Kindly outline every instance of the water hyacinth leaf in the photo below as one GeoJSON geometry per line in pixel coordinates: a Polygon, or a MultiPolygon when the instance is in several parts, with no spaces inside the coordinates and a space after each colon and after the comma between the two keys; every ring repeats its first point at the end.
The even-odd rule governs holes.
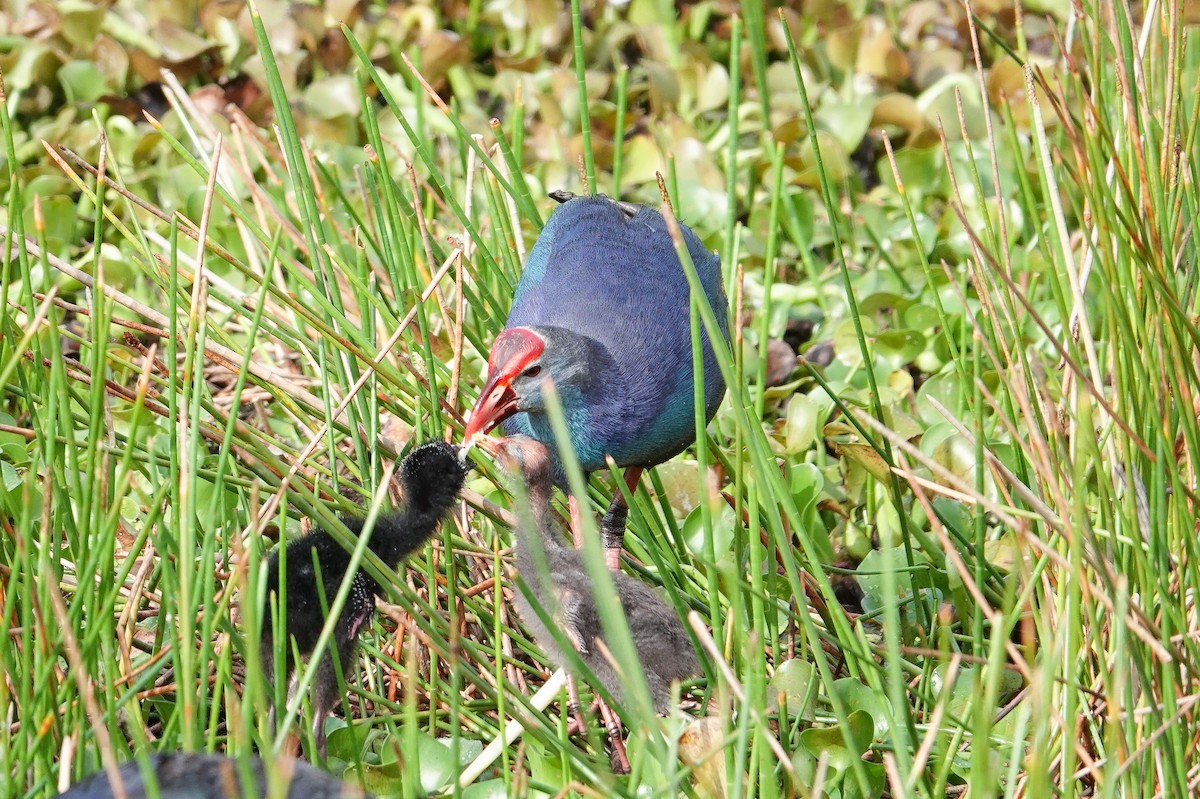
{"type": "Polygon", "coordinates": [[[51,85],[61,62],[50,48],[40,43],[26,41],[20,43],[13,53],[6,54],[0,60],[0,65],[4,66],[5,83],[9,91],[16,90],[23,91],[31,87],[51,85]]]}
{"type": "Polygon", "coordinates": [[[788,403],[785,428],[786,451],[790,456],[806,451],[816,441],[818,434],[819,409],[816,403],[805,394],[795,394],[788,403]]]}
{"type": "MultiPolygon", "coordinates": [[[[972,706],[975,695],[984,688],[984,667],[979,665],[959,666],[953,673],[953,682],[947,685],[947,679],[951,674],[951,664],[941,664],[934,669],[929,682],[930,689],[940,695],[945,696],[944,692],[948,691],[948,712],[959,717],[966,717],[972,706]]],[[[999,697],[1002,702],[1021,689],[1023,682],[1021,676],[1014,670],[1005,668],[999,678],[999,697]]]]}
{"type": "MultiPolygon", "coordinates": [[[[885,569],[894,572],[894,601],[900,605],[901,619],[912,619],[911,601],[914,597],[914,583],[927,584],[930,571],[928,555],[918,550],[913,552],[913,566],[909,567],[904,546],[892,546],[871,550],[856,568],[856,579],[863,593],[862,604],[865,612],[872,613],[883,609],[888,599],[885,592],[885,569]],[[913,579],[918,573],[921,577],[917,582],[913,579]]],[[[942,594],[940,589],[921,588],[921,599],[930,613],[941,602],[942,594]]]]}
{"type": "MultiPolygon", "coordinates": [[[[976,79],[964,72],[945,74],[919,96],[916,101],[927,119],[958,120],[958,104],[961,100],[963,117],[966,123],[966,132],[969,137],[976,139],[985,131],[979,87],[976,79]]],[[[950,140],[957,141],[962,138],[962,130],[958,124],[946,124],[943,129],[950,140]]]]}
{"type": "Polygon", "coordinates": [[[964,537],[971,528],[972,521],[969,513],[962,503],[945,497],[934,497],[931,503],[934,510],[941,522],[952,531],[964,537]]]}
{"type": "Polygon", "coordinates": [[[701,113],[719,108],[727,103],[729,94],[729,75],[724,65],[717,63],[708,67],[704,72],[703,77],[696,88],[695,112],[701,113]]]}
{"type": "MultiPolygon", "coordinates": [[[[423,732],[416,732],[419,758],[417,763],[404,764],[409,772],[416,766],[423,792],[428,794],[439,790],[458,774],[464,764],[455,758],[447,740],[434,738],[423,732]]],[[[388,765],[401,766],[397,763],[388,765]]],[[[388,774],[395,773],[389,769],[388,774]]]]}
{"type": "Polygon", "coordinates": [[[557,751],[548,751],[543,743],[535,740],[527,740],[525,749],[529,763],[530,776],[533,781],[546,785],[562,785],[566,783],[565,770],[563,760],[557,751]]]}
{"type": "Polygon", "coordinates": [[[864,20],[856,67],[858,73],[871,76],[892,86],[899,85],[907,79],[911,71],[911,66],[907,53],[898,46],[892,31],[886,21],[881,16],[871,15],[864,20]]]}
{"type": "Polygon", "coordinates": [[[327,741],[327,751],[328,755],[349,763],[360,760],[370,734],[370,727],[346,724],[342,719],[331,718],[326,721],[327,741]]]}
{"type": "Polygon", "coordinates": [[[830,564],[836,561],[836,557],[829,534],[817,510],[817,505],[825,483],[824,477],[820,469],[813,463],[794,464],[788,472],[788,485],[792,493],[794,502],[802,520],[801,530],[796,531],[796,535],[805,537],[821,564],[830,564]]]}
{"type": "Polygon", "coordinates": [[[789,714],[810,721],[814,718],[812,710],[818,686],[816,669],[812,664],[799,658],[790,658],[777,667],[769,683],[767,699],[769,709],[774,712],[783,712],[785,707],[789,714]]]}
{"type": "MultiPolygon", "coordinates": [[[[712,518],[712,533],[714,554],[718,562],[730,553],[733,540],[735,520],[733,510],[722,502],[722,506],[712,518]]],[[[702,508],[696,507],[685,519],[682,530],[686,547],[695,557],[702,558],[706,555],[706,533],[703,523],[702,508]]]]}
{"type": "MultiPolygon", "coordinates": [[[[935,140],[926,146],[907,146],[894,153],[895,164],[906,191],[910,196],[914,205],[922,204],[924,196],[945,196],[948,192],[950,184],[943,165],[943,155],[935,140]]],[[[877,166],[878,177],[882,184],[890,187],[895,185],[895,178],[890,164],[882,160],[877,166]]]]}
{"type": "Polygon", "coordinates": [[[873,548],[873,543],[869,532],[861,526],[852,522],[847,522],[842,532],[842,539],[845,550],[854,560],[861,562],[873,548]]]}
{"type": "Polygon", "coordinates": [[[910,95],[897,93],[882,96],[874,105],[870,122],[870,128],[890,127],[901,130],[909,134],[915,133],[925,125],[925,121],[915,101],[910,95]]]}
{"type": "Polygon", "coordinates": [[[881,796],[886,781],[882,766],[878,763],[860,762],[862,772],[866,774],[868,783],[864,790],[855,774],[855,761],[861,761],[871,744],[873,724],[870,714],[858,709],[847,717],[846,725],[852,743],[848,746],[842,729],[838,727],[813,727],[801,733],[798,746],[793,756],[793,764],[802,785],[813,785],[821,760],[826,762],[825,795],[845,799],[874,799],[881,796]]]}
{"type": "Polygon", "coordinates": [[[840,457],[844,457],[862,467],[877,480],[883,482],[888,480],[890,476],[890,469],[883,457],[871,446],[859,443],[847,443],[834,441],[832,445],[835,451],[840,457]]]}
{"type": "Polygon", "coordinates": [[[75,60],[66,63],[58,70],[57,77],[68,102],[74,104],[93,103],[108,91],[107,78],[91,61],[75,60]]]}
{"type": "MultiPolygon", "coordinates": [[[[657,473],[663,487],[666,500],[679,518],[685,518],[699,506],[701,496],[697,461],[692,460],[675,460],[657,467],[657,473]]],[[[720,487],[714,472],[710,468],[705,476],[708,494],[714,510],[725,503],[720,498],[720,487]]]]}
{"type": "Polygon", "coordinates": [[[77,216],[76,204],[70,197],[59,195],[40,198],[37,205],[39,213],[35,213],[35,207],[32,203],[27,206],[24,214],[26,230],[36,230],[35,224],[39,216],[44,228],[47,247],[57,254],[66,255],[77,240],[75,235],[77,216]]]}
{"type": "Polygon", "coordinates": [[[908,329],[896,330],[895,329],[882,332],[876,336],[877,352],[891,356],[901,364],[910,362],[926,348],[926,338],[920,331],[908,329]]]}
{"type": "MultiPolygon", "coordinates": [[[[884,408],[884,422],[895,433],[898,438],[905,440],[912,440],[923,434],[925,428],[915,417],[901,409],[902,405],[892,405],[884,408]]],[[[907,372],[903,370],[895,374],[904,376],[909,382],[911,388],[912,377],[907,372]]],[[[892,376],[888,376],[891,382],[892,376]]]]}
{"type": "Polygon", "coordinates": [[[6,495],[14,492],[22,485],[22,480],[20,475],[12,463],[5,461],[0,461],[0,489],[6,495]]]}
{"type": "Polygon", "coordinates": [[[503,799],[508,795],[506,786],[504,780],[500,779],[494,779],[476,783],[466,788],[462,793],[463,799],[503,799]]]}
{"type": "MultiPolygon", "coordinates": [[[[349,779],[357,781],[360,770],[364,789],[378,796],[401,795],[405,784],[407,770],[398,760],[383,764],[366,764],[348,769],[345,776],[349,779]]],[[[422,787],[426,784],[422,773],[422,787]]]]}
{"type": "MultiPolygon", "coordinates": [[[[928,398],[936,400],[939,405],[953,412],[961,408],[962,386],[956,375],[949,373],[934,374],[918,388],[916,405],[921,421],[932,426],[946,423],[944,418],[932,402],[924,401],[928,398]]],[[[926,442],[924,437],[922,443],[922,451],[931,454],[925,447],[926,442]]],[[[943,340],[939,337],[935,341],[943,340]]]]}
{"type": "Polygon", "coordinates": [[[57,6],[59,17],[57,31],[64,39],[75,47],[83,49],[89,47],[95,40],[104,20],[106,10],[104,6],[78,0],[60,0],[57,6]]]}
{"type": "MultiPolygon", "coordinates": [[[[827,131],[819,130],[817,136],[824,171],[830,181],[843,181],[853,170],[849,155],[852,150],[844,145],[840,138],[827,131]]],[[[811,188],[817,188],[820,184],[815,151],[809,137],[800,144],[798,155],[785,158],[786,164],[794,171],[793,182],[811,188]]]]}
{"type": "Polygon", "coordinates": [[[906,306],[902,312],[902,320],[906,326],[917,330],[928,331],[940,323],[940,319],[935,308],[923,303],[915,302],[906,306]]]}
{"type": "Polygon", "coordinates": [[[885,705],[886,698],[855,678],[848,677],[837,680],[832,687],[846,708],[852,711],[863,711],[869,714],[873,722],[873,735],[875,740],[883,740],[889,735],[890,727],[885,705]]]}
{"type": "Polygon", "coordinates": [[[722,799],[728,795],[724,753],[726,741],[721,720],[715,716],[707,716],[689,721],[679,738],[680,760],[691,769],[697,794],[708,799],[722,799]]]}
{"type": "MultiPolygon", "coordinates": [[[[19,465],[27,464],[30,456],[30,450],[28,440],[20,434],[6,430],[0,430],[0,457],[19,465]]],[[[16,421],[10,414],[0,413],[0,424],[11,428],[16,426],[16,421]]],[[[14,486],[6,486],[10,489],[14,486]]]]}
{"type": "Polygon", "coordinates": [[[830,133],[847,152],[854,151],[862,141],[871,124],[873,110],[870,103],[861,102],[831,103],[824,103],[816,113],[816,119],[820,128],[830,133]]]}
{"type": "Polygon", "coordinates": [[[1006,532],[998,538],[987,541],[984,546],[985,555],[987,562],[1005,574],[1011,574],[1017,563],[1026,558],[1027,552],[1023,550],[1015,534],[1011,532],[1006,532]]]}
{"type": "Polygon", "coordinates": [[[345,75],[328,77],[310,84],[303,93],[306,113],[311,117],[328,120],[344,117],[356,117],[360,112],[357,85],[352,77],[345,75]]]}
{"type": "Polygon", "coordinates": [[[888,314],[906,302],[905,298],[899,293],[888,291],[879,291],[871,294],[863,299],[859,304],[860,312],[867,315],[875,315],[888,314]]]}

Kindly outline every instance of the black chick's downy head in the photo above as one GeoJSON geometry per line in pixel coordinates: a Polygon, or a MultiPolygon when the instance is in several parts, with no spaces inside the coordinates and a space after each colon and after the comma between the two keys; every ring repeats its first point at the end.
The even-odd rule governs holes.
{"type": "Polygon", "coordinates": [[[400,478],[404,488],[406,504],[423,509],[448,508],[456,499],[469,469],[462,456],[462,448],[444,442],[434,441],[420,446],[412,450],[402,461],[399,468],[400,478]]]}

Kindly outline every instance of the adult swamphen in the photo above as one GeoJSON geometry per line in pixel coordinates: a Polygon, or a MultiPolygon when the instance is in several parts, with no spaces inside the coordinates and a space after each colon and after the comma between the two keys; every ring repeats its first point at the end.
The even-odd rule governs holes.
{"type": "MultiPolygon", "coordinates": [[[[295,639],[297,649],[303,657],[313,653],[326,619],[321,593],[326,603],[332,603],[345,578],[353,581],[332,634],[331,652],[321,659],[314,687],[314,738],[319,754],[325,755],[324,721],[340,700],[333,657],[335,652],[343,673],[347,673],[357,647],[357,636],[374,612],[374,597],[383,593],[381,585],[361,571],[349,572],[351,554],[325,530],[319,529],[286,545],[286,566],[281,569],[280,548],[273,552],[268,563],[267,582],[268,604],[284,585],[287,603],[283,613],[288,635],[295,639]],[[314,553],[321,572],[314,565],[314,553]]],[[[393,569],[430,537],[457,497],[466,476],[460,448],[439,441],[415,448],[400,462],[399,473],[405,496],[404,508],[379,515],[367,547],[393,569]]],[[[274,632],[269,608],[266,609],[260,647],[263,669],[270,683],[274,677],[274,632]]],[[[286,682],[294,670],[291,642],[284,642],[286,657],[282,671],[286,682]]],[[[363,519],[344,516],[343,521],[354,534],[361,534],[363,519]]]]}
{"type": "MultiPolygon", "coordinates": [[[[585,472],[604,468],[608,455],[625,470],[625,480],[632,490],[644,469],[666,461],[695,442],[695,409],[689,285],[662,214],[652,208],[615,201],[604,196],[578,197],[556,192],[554,199],[568,198],[550,218],[529,255],[504,331],[496,338],[489,356],[489,376],[464,432],[467,443],[502,422],[508,434],[524,434],[553,447],[554,441],[542,391],[549,378],[561,397],[574,450],[585,472]]],[[[681,225],[683,238],[723,337],[728,341],[727,308],[719,260],[688,227],[681,225]]],[[[600,525],[609,567],[618,568],[627,510],[622,494],[618,491],[600,525]]],[[[725,384],[707,336],[703,335],[704,418],[711,419],[725,394],[725,384]]],[[[566,487],[560,458],[555,456],[555,482],[566,487]]]]}
{"type": "Polygon", "coordinates": [[[277,758],[269,767],[259,757],[250,758],[248,774],[243,771],[237,761],[222,755],[179,752],[151,755],[148,766],[152,779],[145,779],[137,761],[129,761],[118,768],[119,792],[106,771],[101,771],[76,784],[60,795],[58,799],[146,799],[151,796],[167,799],[237,799],[248,796],[281,796],[290,799],[371,799],[366,792],[302,761],[289,758],[277,758]]]}

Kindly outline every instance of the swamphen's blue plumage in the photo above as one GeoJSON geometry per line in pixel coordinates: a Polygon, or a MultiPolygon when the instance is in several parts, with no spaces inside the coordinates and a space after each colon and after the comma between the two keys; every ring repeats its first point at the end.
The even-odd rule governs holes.
{"type": "MultiPolygon", "coordinates": [[[[620,466],[638,470],[661,463],[679,453],[695,441],[694,385],[689,284],[662,215],[652,208],[620,203],[605,197],[573,197],[555,211],[536,242],[516,290],[506,329],[495,341],[489,359],[489,376],[466,430],[467,440],[503,421],[506,433],[528,435],[553,447],[554,441],[541,392],[546,378],[552,378],[563,402],[574,448],[586,472],[604,468],[607,454],[620,466]]],[[[727,339],[727,307],[719,261],[689,228],[681,226],[683,237],[723,336],[727,339]]],[[[725,394],[725,385],[706,335],[704,339],[705,418],[711,419],[725,394]]],[[[624,526],[623,504],[618,519],[606,519],[606,546],[619,548],[624,526]]]]}

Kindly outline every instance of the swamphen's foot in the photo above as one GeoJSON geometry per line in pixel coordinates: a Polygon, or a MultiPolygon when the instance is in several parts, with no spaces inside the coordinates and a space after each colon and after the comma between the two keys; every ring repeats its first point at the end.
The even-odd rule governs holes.
{"type": "Polygon", "coordinates": [[[619,775],[630,774],[631,768],[622,735],[622,725],[618,716],[602,699],[598,699],[598,706],[612,749],[610,753],[610,765],[614,773],[619,775]]]}
{"type": "Polygon", "coordinates": [[[606,564],[611,571],[619,571],[628,510],[623,496],[618,490],[601,522],[601,537],[603,544],[606,564]]]}
{"type": "MultiPolygon", "coordinates": [[[[623,493],[617,490],[601,522],[601,535],[605,553],[605,560],[609,569],[614,572],[619,570],[628,513],[628,507],[623,493]]],[[[637,485],[644,470],[640,467],[629,467],[624,471],[623,478],[631,496],[636,491],[637,485]]]]}

